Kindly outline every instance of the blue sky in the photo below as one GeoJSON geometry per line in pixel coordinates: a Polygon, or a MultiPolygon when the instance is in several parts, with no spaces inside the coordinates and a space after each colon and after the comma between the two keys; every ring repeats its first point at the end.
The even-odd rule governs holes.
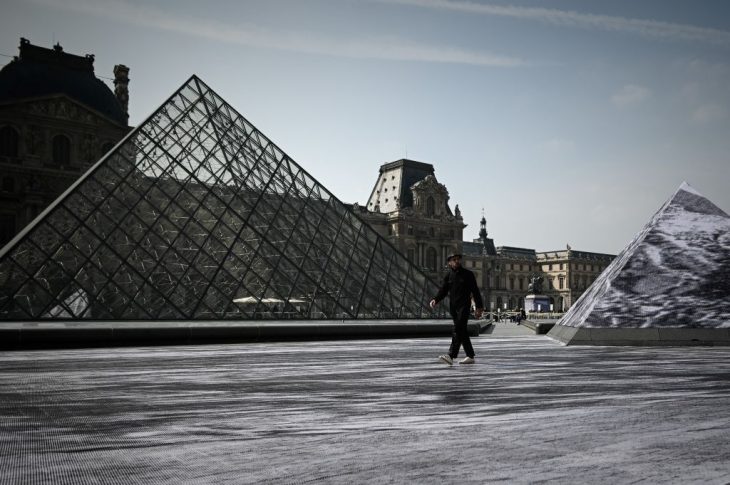
{"type": "Polygon", "coordinates": [[[517,1],[513,2],[428,0],[215,1],[5,0],[0,21],[0,54],[15,56],[20,36],[47,47],[58,41],[68,53],[95,53],[96,75],[110,77],[114,63],[130,66],[130,124],[139,124],[193,73],[199,76],[342,201],[365,203],[382,164],[405,157],[435,165],[437,179],[449,188],[452,208],[458,203],[467,224],[465,240],[476,238],[483,208],[494,243],[546,251],[566,248],[609,253],[618,253],[684,180],[728,213],[730,203],[730,2],[718,0],[517,1]]]}

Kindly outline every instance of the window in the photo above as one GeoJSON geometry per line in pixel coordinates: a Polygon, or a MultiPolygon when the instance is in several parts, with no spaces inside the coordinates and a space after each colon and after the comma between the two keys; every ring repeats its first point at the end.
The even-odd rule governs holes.
{"type": "Polygon", "coordinates": [[[560,263],[559,268],[561,270],[565,269],[564,268],[564,264],[562,263],[560,263]]]}
{"type": "Polygon", "coordinates": [[[522,290],[524,289],[524,280],[523,278],[519,278],[519,289],[522,290]]]}
{"type": "Polygon", "coordinates": [[[15,181],[13,177],[8,176],[3,178],[2,183],[2,190],[8,192],[14,192],[15,188],[15,181]]]}
{"type": "Polygon", "coordinates": [[[18,139],[19,137],[17,131],[13,128],[9,126],[4,126],[0,131],[0,156],[17,157],[18,155],[18,139]]]}
{"type": "Polygon", "coordinates": [[[552,271],[553,269],[553,264],[549,264],[549,271],[552,271]]]}
{"type": "Polygon", "coordinates": [[[58,135],[53,138],[53,162],[60,165],[68,165],[70,161],[70,142],[67,136],[62,135],[58,135]]]}
{"type": "Polygon", "coordinates": [[[426,202],[426,215],[430,217],[434,216],[435,212],[435,202],[433,198],[434,197],[428,197],[427,201],[426,202]]]}
{"type": "Polygon", "coordinates": [[[428,247],[426,254],[426,264],[427,268],[431,271],[436,271],[437,267],[437,251],[432,247],[428,247]]]}
{"type": "Polygon", "coordinates": [[[0,247],[11,240],[15,233],[15,216],[11,214],[0,214],[0,247]]]}
{"type": "Polygon", "coordinates": [[[415,258],[415,250],[411,248],[412,249],[408,249],[407,253],[408,255],[408,259],[412,262],[414,262],[415,258]]]}
{"type": "Polygon", "coordinates": [[[514,290],[515,288],[514,281],[514,277],[510,277],[510,290],[514,290]]]}
{"type": "Polygon", "coordinates": [[[524,264],[520,263],[520,271],[523,271],[523,265],[524,264]]]}
{"type": "Polygon", "coordinates": [[[435,231],[433,227],[430,227],[429,230],[429,235],[432,237],[436,236],[435,235],[435,231]]]}
{"type": "Polygon", "coordinates": [[[414,229],[412,225],[409,225],[407,228],[407,234],[409,235],[413,235],[414,233],[414,229]]]}
{"type": "Polygon", "coordinates": [[[565,277],[561,276],[559,278],[559,289],[564,289],[564,278],[565,277]]]}

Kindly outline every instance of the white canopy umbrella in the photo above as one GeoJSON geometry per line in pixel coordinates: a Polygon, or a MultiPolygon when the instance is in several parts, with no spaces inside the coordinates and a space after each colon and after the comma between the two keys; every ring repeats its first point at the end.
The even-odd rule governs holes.
{"type": "Polygon", "coordinates": [[[277,298],[264,298],[258,299],[252,296],[238,298],[233,300],[234,303],[247,304],[255,304],[259,302],[263,303],[272,304],[289,303],[293,304],[302,303],[307,303],[307,300],[299,298],[289,298],[288,300],[277,298]]]}

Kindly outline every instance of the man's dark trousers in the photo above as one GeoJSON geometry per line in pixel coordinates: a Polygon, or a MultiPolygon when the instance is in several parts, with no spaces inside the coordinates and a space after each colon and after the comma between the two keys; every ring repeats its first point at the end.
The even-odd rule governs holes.
{"type": "Polygon", "coordinates": [[[450,312],[454,322],[454,327],[452,341],[449,350],[449,354],[452,359],[456,359],[460,348],[462,344],[467,357],[475,358],[475,353],[470,340],[467,327],[470,309],[469,307],[459,309],[455,309],[450,312]]]}

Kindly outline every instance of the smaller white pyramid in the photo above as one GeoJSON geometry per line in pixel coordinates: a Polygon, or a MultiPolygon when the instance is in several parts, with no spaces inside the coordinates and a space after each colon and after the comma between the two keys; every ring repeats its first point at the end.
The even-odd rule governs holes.
{"type": "MultiPolygon", "coordinates": [[[[556,325],[550,336],[565,334],[560,328],[641,329],[730,329],[730,217],[684,181],[675,193],[660,209],[556,325]]],[[[730,336],[730,331],[726,330],[721,334],[730,336]]],[[[602,332],[602,340],[610,334],[602,332]]]]}

